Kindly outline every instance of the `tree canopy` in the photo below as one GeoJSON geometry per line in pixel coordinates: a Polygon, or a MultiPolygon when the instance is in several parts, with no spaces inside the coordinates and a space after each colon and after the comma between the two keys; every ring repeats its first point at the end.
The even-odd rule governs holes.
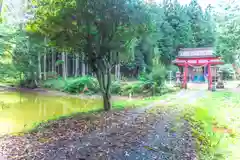
{"type": "Polygon", "coordinates": [[[240,3],[238,1],[232,0],[231,1],[225,2],[225,1],[220,3],[218,9],[215,13],[216,25],[217,35],[216,33],[217,39],[216,48],[216,52],[223,57],[226,61],[227,62],[234,63],[239,60],[240,53],[239,51],[239,47],[240,35],[239,37],[240,29],[240,15],[239,11],[240,7],[240,3]]]}

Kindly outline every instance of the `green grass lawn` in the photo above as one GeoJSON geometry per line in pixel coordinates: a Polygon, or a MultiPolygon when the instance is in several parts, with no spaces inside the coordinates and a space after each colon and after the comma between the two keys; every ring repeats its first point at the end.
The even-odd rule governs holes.
{"type": "Polygon", "coordinates": [[[192,132],[193,136],[197,139],[197,147],[199,159],[203,160],[214,159],[218,160],[225,159],[232,160],[236,160],[240,159],[240,155],[238,152],[240,148],[240,93],[222,92],[214,92],[209,94],[207,97],[200,100],[194,105],[189,105],[185,113],[185,119],[189,120],[192,127],[192,132]]]}

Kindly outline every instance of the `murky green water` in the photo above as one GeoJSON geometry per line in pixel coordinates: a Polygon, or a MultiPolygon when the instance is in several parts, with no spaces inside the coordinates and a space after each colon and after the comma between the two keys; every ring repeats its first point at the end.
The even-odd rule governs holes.
{"type": "Polygon", "coordinates": [[[28,130],[33,128],[36,124],[46,120],[57,118],[57,117],[79,112],[86,112],[97,109],[101,108],[102,104],[101,99],[82,99],[69,97],[51,96],[42,94],[32,93],[8,92],[0,92],[0,135],[13,133],[17,133],[28,130]]]}

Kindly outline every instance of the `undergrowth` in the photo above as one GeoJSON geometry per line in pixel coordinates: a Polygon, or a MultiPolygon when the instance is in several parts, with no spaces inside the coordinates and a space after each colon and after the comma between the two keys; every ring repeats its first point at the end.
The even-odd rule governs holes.
{"type": "Polygon", "coordinates": [[[239,115],[232,113],[236,112],[240,113],[240,109],[236,107],[239,101],[240,95],[224,92],[215,93],[211,93],[208,97],[203,99],[199,101],[194,105],[190,105],[184,114],[184,118],[189,122],[191,126],[192,134],[196,141],[196,147],[199,160],[223,160],[227,159],[232,160],[236,160],[236,155],[238,157],[237,148],[240,148],[238,135],[239,137],[238,127],[240,127],[235,124],[238,123],[239,125],[239,115]],[[229,119],[233,119],[230,122],[229,119]],[[229,146],[232,146],[231,150],[229,146]]]}
{"type": "MultiPolygon", "coordinates": [[[[143,95],[146,97],[151,96],[160,96],[164,94],[174,92],[178,90],[178,88],[171,88],[164,86],[166,85],[156,83],[152,80],[148,80],[144,79],[146,80],[135,81],[137,82],[132,83],[113,81],[111,87],[111,93],[115,95],[128,96],[131,94],[132,96],[136,96],[143,95]]],[[[89,94],[89,95],[93,94],[100,93],[100,90],[98,82],[96,78],[89,76],[85,76],[81,77],[78,77],[68,78],[65,80],[61,78],[47,80],[43,82],[42,87],[62,91],[75,94],[78,93],[89,94]]]]}

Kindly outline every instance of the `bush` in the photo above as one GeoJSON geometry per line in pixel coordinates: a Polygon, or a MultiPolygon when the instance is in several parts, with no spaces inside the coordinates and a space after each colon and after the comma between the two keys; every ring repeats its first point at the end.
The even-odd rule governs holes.
{"type": "Polygon", "coordinates": [[[65,86],[64,89],[65,92],[74,93],[78,93],[82,92],[87,93],[97,93],[99,90],[99,86],[98,82],[95,78],[88,76],[83,76],[85,77],[81,77],[72,81],[65,86]],[[87,90],[84,91],[84,88],[87,87],[87,90]]]}
{"type": "Polygon", "coordinates": [[[18,86],[20,87],[29,88],[33,89],[38,87],[35,81],[35,80],[28,78],[29,79],[20,80],[18,86]]]}
{"type": "Polygon", "coordinates": [[[19,83],[19,73],[16,69],[12,64],[5,64],[0,62],[0,82],[10,84],[14,84],[19,83]]]}
{"type": "Polygon", "coordinates": [[[152,72],[148,75],[147,74],[146,79],[143,79],[142,83],[142,87],[141,87],[143,92],[151,93],[152,96],[158,94],[159,92],[161,96],[162,90],[162,88],[164,85],[165,80],[167,75],[167,71],[165,67],[163,65],[159,65],[154,67],[152,72]]]}
{"type": "MultiPolygon", "coordinates": [[[[141,74],[138,78],[139,80],[139,82],[135,83],[129,83],[125,85],[121,84],[118,82],[114,82],[112,86],[112,93],[115,93],[125,95],[129,95],[130,93],[134,95],[139,95],[152,96],[158,94],[162,95],[162,91],[164,84],[165,78],[166,80],[167,71],[165,67],[161,65],[159,65],[154,67],[152,72],[150,74],[142,73],[141,74]]],[[[166,89],[165,88],[165,93],[169,91],[171,91],[166,89]]]]}
{"type": "Polygon", "coordinates": [[[148,80],[148,81],[152,81],[153,83],[151,84],[156,83],[159,87],[163,86],[163,85],[165,81],[167,76],[167,72],[166,68],[162,65],[157,65],[159,66],[154,67],[153,71],[147,76],[148,80]]]}
{"type": "Polygon", "coordinates": [[[140,83],[139,83],[135,86],[133,86],[133,93],[142,93],[146,95],[152,94],[150,95],[152,96],[158,94],[162,95],[161,94],[162,92],[162,88],[164,85],[165,80],[167,75],[167,71],[165,67],[162,65],[158,65],[156,66],[155,66],[150,74],[141,74],[140,78],[139,76],[140,83]]]}
{"type": "Polygon", "coordinates": [[[135,94],[139,94],[143,93],[143,82],[140,82],[136,83],[131,83],[124,85],[123,86],[121,89],[121,94],[125,95],[129,95],[130,93],[134,95],[135,94]]]}
{"type": "Polygon", "coordinates": [[[118,81],[116,81],[112,83],[111,88],[111,93],[116,94],[121,94],[121,88],[122,84],[118,81]]]}
{"type": "Polygon", "coordinates": [[[138,80],[141,81],[147,81],[148,80],[148,76],[147,73],[142,73],[138,76],[138,80]]]}
{"type": "Polygon", "coordinates": [[[225,80],[232,80],[233,78],[233,74],[234,76],[235,71],[232,65],[230,64],[226,64],[221,66],[220,66],[219,70],[222,71],[224,81],[225,80]]]}

